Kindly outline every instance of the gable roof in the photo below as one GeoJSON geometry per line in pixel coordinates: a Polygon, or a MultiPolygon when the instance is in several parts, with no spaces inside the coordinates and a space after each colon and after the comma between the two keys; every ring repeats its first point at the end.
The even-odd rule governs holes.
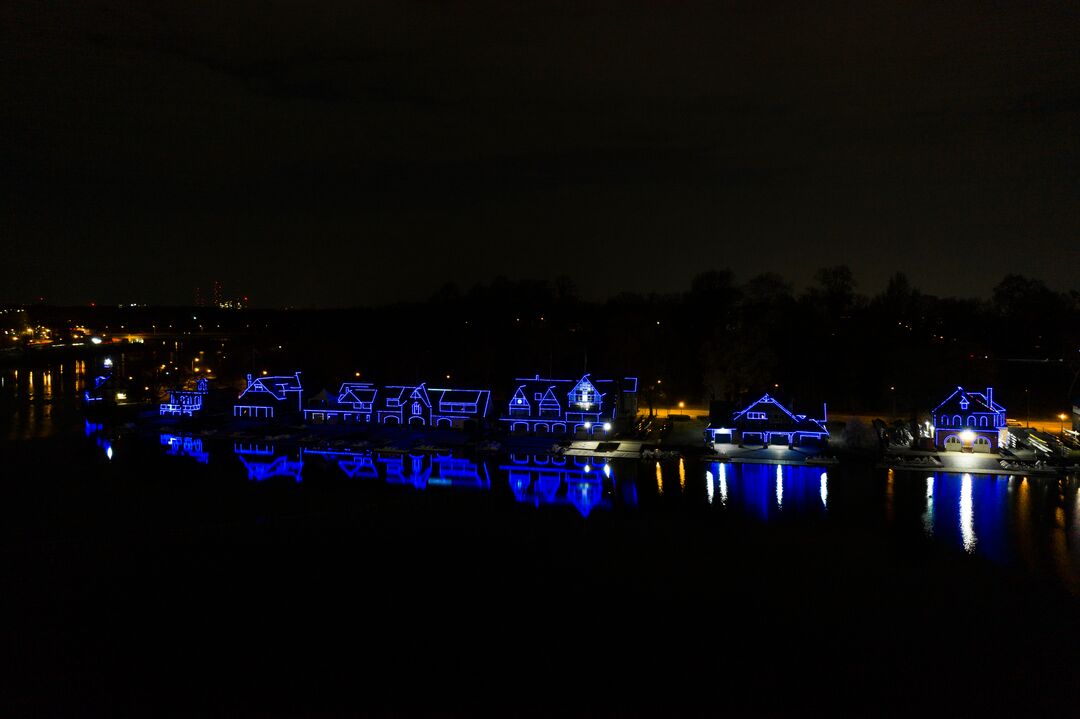
{"type": "Polygon", "coordinates": [[[423,382],[417,385],[392,385],[384,387],[385,392],[384,401],[396,400],[402,405],[411,400],[415,399],[423,402],[426,406],[430,408],[431,404],[426,386],[423,382]]]}
{"type": "Polygon", "coordinates": [[[340,403],[372,403],[377,395],[377,390],[371,383],[361,382],[345,382],[340,386],[337,401],[340,403]]]}
{"type": "Polygon", "coordinates": [[[249,375],[249,384],[238,397],[242,398],[249,392],[264,392],[269,394],[275,399],[281,401],[286,400],[286,392],[302,392],[302,385],[300,379],[300,371],[293,376],[264,376],[253,378],[249,375]]]}
{"type": "Polygon", "coordinates": [[[551,410],[553,407],[561,411],[562,405],[554,393],[554,387],[547,387],[543,394],[538,404],[538,408],[541,410],[551,410]]]}
{"type": "Polygon", "coordinates": [[[587,372],[578,380],[574,384],[570,391],[571,393],[577,390],[582,384],[587,385],[587,387],[593,390],[602,398],[604,395],[591,380],[590,376],[587,372]]]}
{"type": "Polygon", "coordinates": [[[741,410],[737,412],[733,415],[733,419],[737,419],[756,407],[761,404],[769,404],[776,407],[794,421],[797,417],[792,413],[777,400],[766,393],[760,398],[741,410]]]}
{"type": "Polygon", "coordinates": [[[438,402],[474,404],[480,405],[484,403],[489,392],[488,390],[478,390],[447,388],[433,388],[428,391],[429,395],[433,395],[438,402]]]}
{"type": "Polygon", "coordinates": [[[410,393],[410,399],[422,401],[430,409],[431,403],[426,387],[424,383],[421,383],[414,387],[410,393]]]}
{"type": "Polygon", "coordinates": [[[791,421],[793,431],[821,432],[829,434],[822,420],[810,418],[804,414],[794,414],[773,397],[767,393],[749,405],[742,410],[734,413],[733,422],[760,405],[767,404],[776,407],[791,421]]]}
{"type": "Polygon", "coordinates": [[[520,406],[531,407],[531,403],[525,392],[525,385],[520,385],[511,397],[511,404],[515,406],[520,406]]]}
{"type": "Polygon", "coordinates": [[[931,414],[936,414],[947,406],[954,406],[954,409],[946,409],[947,412],[986,413],[992,414],[1006,411],[1004,407],[993,400],[991,387],[985,393],[965,391],[962,387],[957,386],[956,390],[944,401],[933,410],[931,414]],[[960,406],[965,399],[968,403],[966,410],[960,406]]]}

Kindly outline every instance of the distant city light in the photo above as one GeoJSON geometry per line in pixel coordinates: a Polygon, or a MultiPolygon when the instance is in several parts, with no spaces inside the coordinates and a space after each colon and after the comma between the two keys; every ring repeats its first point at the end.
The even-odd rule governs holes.
{"type": "Polygon", "coordinates": [[[96,345],[100,345],[102,343],[102,339],[99,337],[92,337],[91,340],[92,344],[96,345]]]}

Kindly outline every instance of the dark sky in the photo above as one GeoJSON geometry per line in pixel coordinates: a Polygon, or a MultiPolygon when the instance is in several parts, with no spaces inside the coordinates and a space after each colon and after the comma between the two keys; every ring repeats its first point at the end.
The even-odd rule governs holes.
{"type": "Polygon", "coordinates": [[[985,295],[1007,271],[1037,276],[1060,290],[1080,287],[1080,3],[906,1],[804,2],[408,2],[40,2],[6,2],[0,12],[0,169],[3,245],[0,300],[191,302],[192,287],[217,278],[263,305],[354,305],[425,297],[449,280],[464,287],[494,277],[573,277],[586,298],[626,291],[678,291],[701,270],[730,266],[740,278],[775,270],[800,285],[822,264],[849,263],[866,292],[876,292],[897,268],[933,294],[985,295]]]}

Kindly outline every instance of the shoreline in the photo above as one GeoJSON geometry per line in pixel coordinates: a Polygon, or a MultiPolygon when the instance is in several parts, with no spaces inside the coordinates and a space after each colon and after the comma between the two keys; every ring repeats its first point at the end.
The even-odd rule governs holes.
{"type": "Polygon", "coordinates": [[[140,415],[117,426],[121,431],[149,438],[169,434],[243,443],[285,445],[306,452],[332,452],[344,455],[378,451],[384,453],[436,453],[459,452],[471,455],[505,455],[524,454],[604,459],[670,461],[691,457],[706,462],[833,467],[845,465],[867,465],[883,469],[1016,476],[1059,476],[1080,472],[1080,465],[1064,461],[1045,463],[1037,459],[997,453],[982,454],[934,452],[893,447],[878,451],[828,447],[807,448],[719,445],[717,450],[683,443],[615,437],[609,440],[579,440],[563,437],[518,436],[490,431],[466,432],[446,429],[417,432],[402,428],[364,428],[318,425],[260,423],[220,416],[191,419],[140,415]]]}

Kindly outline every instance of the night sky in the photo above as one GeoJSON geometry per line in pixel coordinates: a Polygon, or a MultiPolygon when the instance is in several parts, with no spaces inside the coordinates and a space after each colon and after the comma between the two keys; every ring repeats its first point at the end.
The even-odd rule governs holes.
{"type": "Polygon", "coordinates": [[[928,293],[984,296],[1009,271],[1041,278],[1056,289],[1080,289],[1080,2],[823,2],[386,2],[33,2],[5,3],[0,13],[0,225],[4,249],[0,301],[191,303],[193,286],[217,279],[261,305],[340,306],[425,298],[449,281],[464,287],[496,277],[574,278],[583,297],[599,299],[621,291],[678,291],[699,271],[729,266],[741,280],[763,271],[780,272],[801,287],[823,265],[848,263],[866,292],[877,292],[897,269],[928,293]]]}

